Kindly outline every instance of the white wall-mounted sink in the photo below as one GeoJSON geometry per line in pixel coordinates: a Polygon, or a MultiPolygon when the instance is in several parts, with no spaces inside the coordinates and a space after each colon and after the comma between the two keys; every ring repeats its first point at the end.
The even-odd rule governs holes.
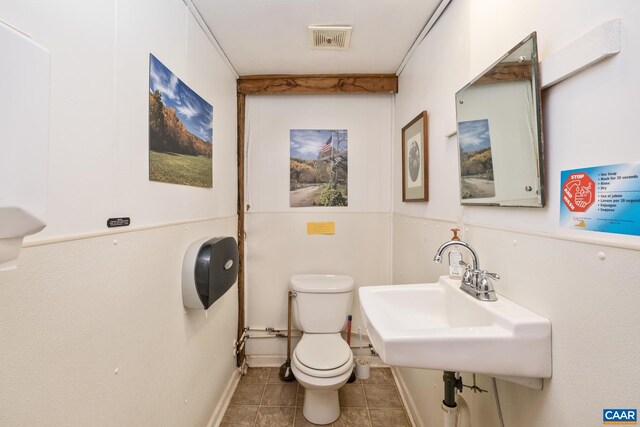
{"type": "Polygon", "coordinates": [[[358,290],[363,320],[371,341],[385,363],[394,366],[421,368],[459,372],[470,372],[505,377],[550,378],[552,373],[551,356],[551,322],[502,296],[495,302],[479,301],[459,289],[461,283],[442,276],[437,283],[362,287],[358,290]]]}

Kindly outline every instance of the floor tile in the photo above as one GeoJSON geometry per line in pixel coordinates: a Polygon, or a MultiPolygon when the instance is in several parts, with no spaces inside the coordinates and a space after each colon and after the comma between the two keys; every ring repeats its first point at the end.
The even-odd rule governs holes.
{"type": "Polygon", "coordinates": [[[410,425],[403,408],[370,408],[369,410],[372,427],[410,427],[410,425]]]}
{"type": "Polygon", "coordinates": [[[287,406],[292,407],[296,406],[296,402],[297,384],[288,384],[267,384],[265,388],[264,394],[261,402],[261,406],[287,406]]]}
{"type": "Polygon", "coordinates": [[[280,369],[279,367],[277,368],[269,368],[269,373],[268,377],[267,382],[272,383],[280,383],[287,384],[296,383],[298,382],[294,380],[292,381],[283,381],[280,377],[280,369]]]}
{"type": "Polygon", "coordinates": [[[230,402],[230,406],[251,405],[259,405],[262,397],[265,386],[264,384],[258,384],[247,383],[243,384],[238,384],[230,402]]]}
{"type": "MultiPolygon", "coordinates": [[[[296,381],[284,383],[279,376],[279,367],[271,368],[249,368],[247,374],[241,378],[221,423],[221,427],[283,426],[310,427],[317,426],[304,419],[303,410],[305,389],[296,381]]],[[[367,427],[410,427],[410,422],[399,395],[391,370],[387,368],[372,368],[370,378],[347,384],[339,390],[341,415],[330,427],[348,426],[367,427]]]]}
{"type": "Polygon", "coordinates": [[[372,368],[370,371],[370,378],[361,381],[365,384],[395,384],[394,378],[390,368],[372,368]]]}
{"type": "Polygon", "coordinates": [[[342,408],[341,410],[340,417],[332,424],[336,427],[344,427],[348,426],[361,427],[365,427],[372,426],[369,419],[368,412],[366,408],[342,408]]]}
{"type": "Polygon", "coordinates": [[[256,426],[265,427],[292,427],[294,424],[295,407],[267,407],[261,406],[258,411],[258,415],[256,421],[256,426]]]}
{"type": "Polygon", "coordinates": [[[252,427],[256,419],[258,411],[258,406],[229,406],[226,411],[222,421],[219,427],[252,427]]]}
{"type": "Polygon", "coordinates": [[[298,384],[298,387],[296,399],[296,406],[303,406],[304,404],[305,389],[304,388],[302,385],[298,384]]]}
{"type": "Polygon", "coordinates": [[[240,384],[248,383],[252,383],[263,384],[267,382],[267,378],[269,375],[269,368],[251,368],[246,371],[248,372],[240,378],[240,384]]]}
{"type": "Polygon", "coordinates": [[[397,391],[395,385],[387,385],[363,384],[368,408],[378,408],[399,407],[403,407],[397,391]]]}
{"type": "Polygon", "coordinates": [[[366,407],[366,402],[363,388],[362,384],[348,384],[339,389],[339,399],[341,407],[366,407]]]}
{"type": "MultiPolygon", "coordinates": [[[[314,427],[319,425],[310,422],[304,418],[303,409],[303,407],[297,407],[296,409],[294,425],[296,427],[314,427]]],[[[327,425],[331,427],[331,424],[327,425]]]]}

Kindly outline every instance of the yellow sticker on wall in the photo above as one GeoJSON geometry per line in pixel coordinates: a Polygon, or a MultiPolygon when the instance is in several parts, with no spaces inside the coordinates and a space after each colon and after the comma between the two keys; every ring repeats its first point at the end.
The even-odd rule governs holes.
{"type": "Polygon", "coordinates": [[[307,222],[307,235],[335,235],[335,222],[307,222]]]}

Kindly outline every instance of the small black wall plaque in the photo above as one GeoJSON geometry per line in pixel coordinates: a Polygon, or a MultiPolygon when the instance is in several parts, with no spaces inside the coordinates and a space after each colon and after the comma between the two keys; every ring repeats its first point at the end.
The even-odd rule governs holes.
{"type": "Polygon", "coordinates": [[[130,218],[128,217],[121,217],[117,218],[109,218],[107,221],[107,225],[109,228],[116,227],[129,226],[130,224],[130,218]]]}

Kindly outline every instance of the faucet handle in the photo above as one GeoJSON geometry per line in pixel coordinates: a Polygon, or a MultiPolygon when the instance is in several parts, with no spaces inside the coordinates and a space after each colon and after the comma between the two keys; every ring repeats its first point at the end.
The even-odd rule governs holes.
{"type": "Polygon", "coordinates": [[[480,299],[484,301],[496,301],[497,299],[491,279],[499,280],[500,278],[499,274],[487,272],[486,270],[481,270],[477,278],[475,290],[477,292],[476,296],[480,299]]]}
{"type": "Polygon", "coordinates": [[[465,267],[463,275],[462,282],[470,286],[475,287],[478,281],[478,277],[481,272],[480,270],[474,268],[470,265],[461,260],[459,264],[465,267]]]}
{"type": "Polygon", "coordinates": [[[482,270],[477,278],[476,286],[477,290],[486,293],[494,291],[493,285],[491,279],[499,280],[500,278],[499,274],[487,272],[486,270],[482,270]]]}
{"type": "Polygon", "coordinates": [[[501,279],[500,275],[496,273],[492,273],[485,270],[482,270],[481,274],[485,277],[489,277],[495,280],[499,280],[501,279]]]}
{"type": "Polygon", "coordinates": [[[461,266],[465,267],[465,271],[477,276],[483,272],[477,268],[473,268],[471,265],[467,263],[462,260],[460,260],[459,263],[461,266]]]}

